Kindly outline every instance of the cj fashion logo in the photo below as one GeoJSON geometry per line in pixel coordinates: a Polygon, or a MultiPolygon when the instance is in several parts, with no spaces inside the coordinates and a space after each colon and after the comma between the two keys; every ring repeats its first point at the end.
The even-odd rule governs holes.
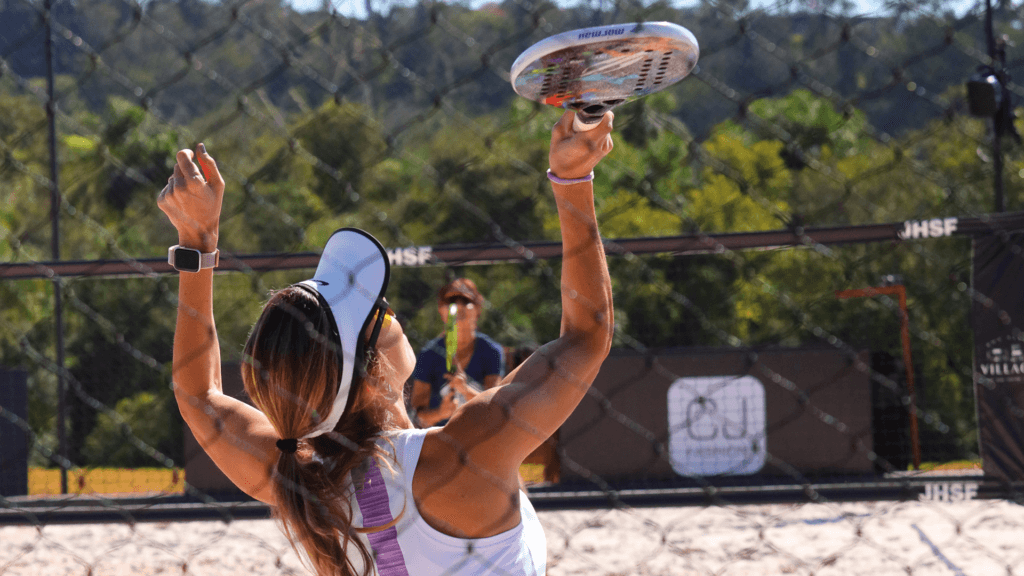
{"type": "Polygon", "coordinates": [[[978,371],[984,376],[995,382],[1003,383],[1024,381],[1024,340],[1020,337],[1015,337],[1011,335],[1005,335],[986,342],[983,356],[978,359],[978,371]]]}
{"type": "Polygon", "coordinates": [[[677,379],[670,387],[668,393],[669,447],[673,469],[680,475],[699,476],[722,474],[744,475],[756,473],[764,467],[766,448],[766,414],[764,385],[752,376],[689,377],[677,379]]]}

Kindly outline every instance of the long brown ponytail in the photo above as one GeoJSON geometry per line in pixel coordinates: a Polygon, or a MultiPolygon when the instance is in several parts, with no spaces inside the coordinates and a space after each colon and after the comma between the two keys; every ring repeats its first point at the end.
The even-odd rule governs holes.
{"type": "MultiPolygon", "coordinates": [[[[300,543],[317,576],[367,576],[373,564],[372,554],[356,535],[358,528],[352,526],[353,487],[348,483],[349,474],[368,458],[380,458],[384,453],[375,443],[387,418],[375,389],[364,384],[361,370],[356,370],[346,412],[333,432],[299,442],[295,452],[281,451],[274,473],[275,516],[282,522],[285,533],[297,551],[300,543]],[[362,562],[354,562],[349,552],[357,552],[362,562]]],[[[319,415],[326,415],[333,403],[340,374],[334,342],[328,338],[329,322],[325,311],[314,296],[303,290],[292,287],[276,293],[269,301],[246,342],[242,369],[245,388],[256,406],[265,413],[283,440],[300,438],[315,426],[319,415]]]]}

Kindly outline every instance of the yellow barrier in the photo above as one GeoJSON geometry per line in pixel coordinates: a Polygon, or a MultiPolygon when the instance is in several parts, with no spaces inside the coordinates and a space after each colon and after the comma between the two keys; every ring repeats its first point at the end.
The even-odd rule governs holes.
{"type": "MultiPolygon", "coordinates": [[[[75,494],[120,494],[143,493],[182,493],[184,489],[184,469],[141,468],[137,469],[103,468],[77,469],[68,471],[68,492],[75,494]]],[[[61,493],[60,478],[60,469],[29,468],[28,483],[29,495],[56,495],[61,493]]]]}
{"type": "MultiPolygon", "coordinates": [[[[90,469],[76,469],[68,472],[68,492],[74,494],[119,494],[158,493],[171,494],[184,492],[185,473],[183,469],[140,468],[136,469],[108,468],[94,468],[90,469]]],[[[30,468],[28,474],[28,483],[29,495],[57,495],[61,494],[60,477],[60,469],[30,468]]],[[[521,468],[521,473],[525,482],[531,484],[543,482],[543,465],[525,464],[521,468]]]]}

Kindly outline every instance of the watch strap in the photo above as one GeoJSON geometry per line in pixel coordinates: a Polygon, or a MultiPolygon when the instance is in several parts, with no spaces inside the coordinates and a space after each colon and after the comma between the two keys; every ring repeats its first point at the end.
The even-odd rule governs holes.
{"type": "Polygon", "coordinates": [[[215,249],[213,253],[201,253],[200,258],[200,269],[216,268],[219,264],[219,249],[215,249]]]}

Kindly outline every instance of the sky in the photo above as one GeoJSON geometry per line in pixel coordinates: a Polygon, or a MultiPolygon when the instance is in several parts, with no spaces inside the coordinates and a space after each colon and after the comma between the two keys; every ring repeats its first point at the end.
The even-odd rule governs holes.
{"type": "MultiPolygon", "coordinates": [[[[815,10],[820,0],[751,0],[751,8],[769,8],[789,5],[793,10],[800,9],[815,10]]],[[[337,11],[346,17],[365,18],[366,14],[364,0],[330,0],[337,11]]],[[[862,14],[886,13],[884,0],[852,0],[855,7],[854,12],[862,14]]],[[[321,5],[323,0],[290,0],[290,4],[297,10],[302,11],[317,10],[321,5]]],[[[946,3],[957,13],[961,14],[968,11],[979,3],[975,1],[955,0],[946,3]]],[[[371,0],[372,4],[378,9],[391,5],[412,5],[417,0],[371,0]]],[[[459,0],[455,3],[475,8],[486,4],[495,0],[459,0]]],[[[578,4],[580,0],[553,0],[556,4],[570,6],[578,4]]],[[[679,0],[673,3],[679,6],[694,5],[695,1],[679,0]]],[[[601,0],[610,5],[613,0],[601,0]]],[[[685,25],[682,21],[676,24],[685,25]]],[[[918,0],[922,3],[928,0],[918,0]]]]}

